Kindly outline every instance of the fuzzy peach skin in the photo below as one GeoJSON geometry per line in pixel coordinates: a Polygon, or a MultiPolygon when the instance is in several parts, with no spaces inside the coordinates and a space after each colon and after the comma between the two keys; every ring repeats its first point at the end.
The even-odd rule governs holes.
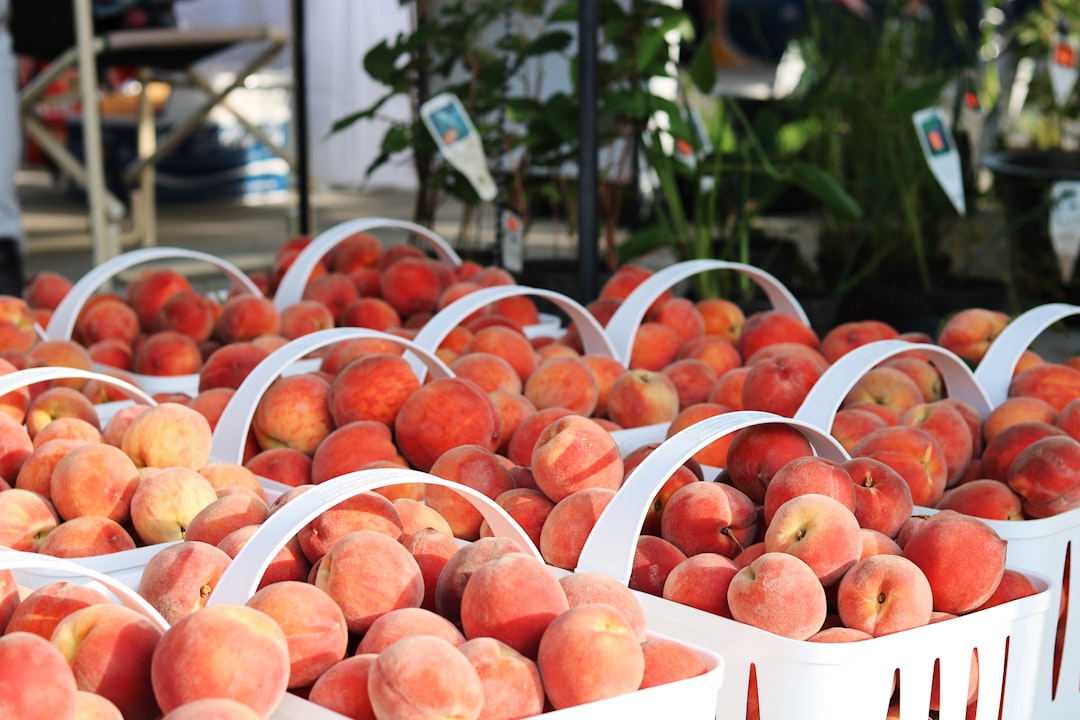
{"type": "Polygon", "coordinates": [[[919,566],[929,581],[933,592],[934,610],[955,614],[970,612],[985,602],[995,591],[1002,578],[1005,568],[1006,543],[988,523],[980,519],[946,510],[937,513],[924,522],[903,544],[904,556],[919,566]]]}
{"type": "Polygon", "coordinates": [[[727,453],[725,466],[730,482],[757,504],[763,503],[768,485],[776,472],[788,462],[797,458],[813,455],[813,449],[805,435],[796,428],[780,423],[765,423],[741,429],[733,434],[727,453]]]}
{"type": "Polygon", "coordinates": [[[66,616],[55,628],[50,641],[66,658],[75,676],[78,688],[102,695],[114,703],[128,720],[152,720],[160,715],[149,677],[151,660],[162,635],[160,628],[144,615],[123,605],[107,603],[90,605],[66,616]]]}
{"type": "Polygon", "coordinates": [[[1007,483],[989,479],[977,479],[966,482],[947,490],[937,505],[937,509],[947,509],[989,520],[1024,520],[1022,499],[1007,483]]]}
{"type": "Polygon", "coordinates": [[[938,439],[922,428],[908,425],[894,425],[873,431],[862,438],[851,450],[851,457],[868,456],[877,458],[897,470],[908,482],[914,505],[933,507],[944,492],[948,479],[948,471],[946,458],[938,439]],[[895,456],[894,452],[908,455],[910,460],[895,456]]]}
{"type": "Polygon", "coordinates": [[[357,718],[363,720],[374,720],[374,713],[368,692],[368,681],[371,668],[377,656],[377,654],[354,654],[336,663],[326,670],[311,686],[306,697],[310,702],[350,718],[357,718]]]}
{"type": "Polygon", "coordinates": [[[13,632],[0,636],[0,705],[0,718],[47,718],[59,720],[76,720],[76,681],[64,655],[46,639],[28,632],[13,632]]]}
{"type": "Polygon", "coordinates": [[[529,464],[537,487],[551,500],[557,503],[576,491],[588,488],[600,488],[615,491],[621,486],[624,472],[622,457],[617,444],[610,433],[593,420],[579,415],[568,415],[554,421],[540,432],[532,450],[529,464]]]}
{"type": "Polygon", "coordinates": [[[958,312],[947,319],[939,331],[936,340],[938,344],[950,350],[974,366],[982,359],[990,345],[1010,321],[1009,316],[1003,312],[981,308],[968,308],[958,312]]]}
{"type": "Polygon", "coordinates": [[[435,586],[435,609],[439,614],[458,625],[461,623],[461,603],[464,590],[475,571],[488,561],[509,553],[525,553],[525,548],[511,538],[487,537],[462,546],[447,560],[437,579],[435,586]]]}
{"type": "Polygon", "coordinates": [[[1008,389],[1008,396],[1029,396],[1043,399],[1059,412],[1070,402],[1080,396],[1080,369],[1061,363],[1045,363],[1028,368],[1013,376],[1008,389]]]}
{"type": "Polygon", "coordinates": [[[772,412],[785,417],[792,417],[801,405],[806,395],[824,371],[826,365],[800,352],[782,352],[752,363],[743,383],[741,404],[744,409],[772,412]]]}
{"type": "Polygon", "coordinates": [[[32,438],[23,425],[7,415],[0,415],[0,479],[10,485],[15,483],[22,466],[35,450],[32,438]]]}
{"type": "Polygon", "coordinates": [[[633,367],[613,382],[607,397],[607,417],[623,428],[631,428],[672,421],[680,410],[678,389],[672,380],[659,369],[653,370],[637,367],[633,367]]]}
{"type": "Polygon", "coordinates": [[[369,697],[375,717],[414,718],[458,718],[466,720],[479,718],[484,701],[483,686],[480,676],[468,659],[453,645],[442,638],[431,636],[415,636],[400,640],[377,655],[369,671],[368,684],[369,697]]]}
{"type": "Polygon", "coordinates": [[[539,549],[546,562],[556,567],[572,570],[576,567],[581,551],[600,515],[615,496],[615,490],[606,488],[593,487],[577,490],[556,503],[548,515],[541,530],[539,549]]]}
{"type": "Polygon", "coordinates": [[[465,637],[456,625],[434,612],[423,608],[415,607],[394,609],[377,618],[363,635],[356,647],[354,654],[378,654],[397,641],[407,637],[423,635],[440,637],[456,647],[465,642],[465,637]]]}
{"type": "Polygon", "coordinates": [[[104,593],[86,585],[70,581],[57,580],[44,585],[29,592],[11,611],[4,628],[5,632],[30,632],[47,640],[51,637],[53,629],[63,618],[74,611],[92,604],[103,604],[111,602],[104,593]]]}
{"type": "Polygon", "coordinates": [[[310,456],[322,441],[336,426],[330,407],[331,387],[330,381],[315,371],[276,378],[258,400],[251,421],[251,429],[261,450],[283,446],[294,448],[310,456]]]}
{"type": "Polygon", "coordinates": [[[226,535],[235,530],[248,525],[257,525],[263,522],[269,514],[268,505],[262,500],[243,492],[225,495],[206,506],[193,517],[185,532],[185,540],[198,540],[217,546],[226,535]]]}
{"type": "Polygon", "coordinates": [[[875,320],[860,320],[843,322],[832,327],[821,338],[821,352],[831,364],[851,350],[873,341],[885,339],[893,339],[897,337],[898,331],[886,323],[875,320]]]}
{"type": "Polygon", "coordinates": [[[501,640],[529,658],[535,659],[541,637],[553,619],[570,607],[565,591],[546,565],[532,556],[521,553],[507,553],[478,566],[465,585],[461,598],[461,626],[467,640],[486,635],[501,640]]]}
{"type": "Polygon", "coordinates": [[[163,716],[160,720],[257,720],[261,717],[255,710],[244,704],[229,698],[204,698],[189,702],[175,708],[163,716]]]}
{"type": "Polygon", "coordinates": [[[182,466],[197,470],[209,461],[213,435],[209,422],[203,415],[193,408],[174,402],[164,402],[140,413],[132,419],[121,440],[121,449],[132,458],[137,467],[149,467],[164,468],[171,466],[182,466]]]}
{"type": "Polygon", "coordinates": [[[812,568],[822,584],[827,587],[838,581],[843,575],[861,556],[862,548],[859,524],[853,512],[834,498],[816,493],[809,493],[791,498],[780,506],[766,529],[764,540],[766,552],[784,552],[798,556],[812,568]]]}
{"type": "Polygon", "coordinates": [[[101,695],[89,691],[79,690],[76,695],[77,720],[124,720],[123,715],[115,703],[101,695]]]}
{"type": "Polygon", "coordinates": [[[1080,507],[1080,442],[1069,436],[1046,438],[1036,441],[1017,455],[1010,467],[1006,478],[1009,487],[1023,499],[1023,510],[1026,517],[1037,518],[1047,517],[1080,507]]]}
{"type": "Polygon", "coordinates": [[[182,540],[193,519],[205,508],[215,502],[218,498],[216,491],[209,481],[195,470],[181,465],[175,465],[161,469],[151,470],[138,481],[132,494],[130,506],[131,521],[137,535],[143,543],[150,544],[182,540]]]}
{"type": "MultiPolygon", "coordinates": [[[[539,546],[541,533],[547,518],[555,504],[539,489],[527,487],[515,487],[495,497],[496,503],[522,527],[534,545],[539,546]]],[[[481,536],[490,535],[490,531],[485,521],[481,527],[481,536]]]]}
{"type": "Polygon", "coordinates": [[[673,567],[667,576],[662,590],[663,598],[731,619],[731,613],[727,599],[727,591],[732,579],[740,569],[733,560],[716,553],[700,553],[687,558],[673,567]]]}
{"type": "Polygon", "coordinates": [[[669,499],[661,520],[661,537],[672,543],[688,556],[703,552],[713,552],[732,557],[754,541],[758,528],[758,512],[752,501],[742,492],[727,484],[715,482],[698,482],[689,484],[675,491],[669,499]]]}
{"type": "Polygon", "coordinates": [[[642,535],[637,540],[628,584],[629,588],[660,597],[663,593],[664,585],[672,569],[688,557],[676,545],[658,536],[642,535]]]}
{"type": "Polygon", "coordinates": [[[856,510],[856,492],[849,474],[841,464],[833,460],[808,453],[794,457],[777,468],[768,482],[761,505],[763,519],[766,525],[770,524],[779,507],[792,498],[809,493],[815,493],[831,497],[852,511],[856,510]]]}
{"type": "Polygon", "coordinates": [[[531,717],[544,711],[546,696],[538,668],[535,662],[519,653],[507,644],[490,637],[480,637],[465,642],[457,648],[467,658],[479,675],[483,689],[483,708],[480,719],[490,718],[531,717]]]}
{"type": "Polygon", "coordinates": [[[876,637],[926,625],[930,622],[933,603],[933,595],[930,584],[923,573],[913,562],[900,555],[881,554],[858,561],[840,580],[836,602],[841,620],[846,627],[858,629],[876,637]]]}
{"type": "Polygon", "coordinates": [[[924,402],[923,392],[915,381],[906,373],[895,367],[880,365],[868,370],[856,381],[843,400],[841,407],[848,407],[862,402],[880,405],[892,410],[899,414],[916,405],[924,402]]]}
{"type": "Polygon", "coordinates": [[[466,444],[476,444],[491,450],[497,449],[499,438],[499,417],[491,400],[481,388],[471,381],[455,378],[441,378],[430,381],[411,394],[402,405],[394,421],[394,435],[401,455],[416,469],[427,472],[439,456],[451,448],[466,444]],[[454,418],[453,422],[445,422],[445,418],[454,418]]]}
{"type": "Polygon", "coordinates": [[[416,561],[420,568],[424,586],[424,595],[420,607],[432,611],[436,611],[436,589],[440,574],[459,547],[457,541],[448,534],[432,528],[422,528],[402,541],[406,548],[416,561]]]}
{"type": "Polygon", "coordinates": [[[419,607],[424,597],[423,577],[419,565],[400,541],[374,530],[357,530],[339,538],[321,560],[316,569],[315,584],[329,594],[342,607],[350,632],[363,633],[380,616],[391,610],[402,607],[419,607]]]}
{"type": "Polygon", "coordinates": [[[615,607],[629,623],[639,641],[644,642],[648,634],[647,619],[644,609],[637,597],[628,587],[610,576],[601,573],[584,571],[567,575],[559,579],[571,607],[592,602],[603,602],[615,607]]]}
{"type": "MultiPolygon", "coordinates": [[[[509,470],[492,450],[484,446],[469,444],[449,449],[436,459],[429,470],[432,475],[470,487],[493,499],[514,487],[509,470]]],[[[440,514],[449,525],[454,536],[469,541],[479,538],[483,516],[467,499],[450,488],[438,485],[427,485],[424,489],[424,503],[440,514]]]]}
{"type": "Polygon", "coordinates": [[[140,576],[137,591],[145,599],[171,624],[205,606],[216,584],[231,561],[231,557],[218,547],[198,541],[185,541],[165,546],[148,560],[140,576]]]}
{"type": "Polygon", "coordinates": [[[349,635],[344,614],[335,601],[326,593],[311,583],[296,581],[281,581],[266,586],[258,590],[245,604],[266,613],[280,625],[286,636],[290,662],[288,688],[307,688],[331,666],[345,657],[348,649],[349,635]]]}
{"type": "Polygon", "coordinates": [[[901,474],[886,463],[871,457],[862,456],[852,458],[841,464],[849,476],[855,492],[854,512],[860,527],[876,530],[891,538],[896,536],[900,528],[911,514],[914,506],[910,487],[901,474]]]}
{"type": "Polygon", "coordinates": [[[114,520],[99,515],[86,515],[62,522],[47,535],[38,549],[39,553],[56,557],[75,558],[83,558],[103,555],[135,549],[137,546],[131,534],[121,525],[114,520]]]}
{"type": "Polygon", "coordinates": [[[340,538],[352,532],[363,530],[381,533],[394,540],[401,540],[403,533],[401,519],[390,499],[378,493],[365,491],[347,498],[321,513],[296,533],[302,549],[309,562],[314,563],[327,553],[340,538]]]}
{"type": "Polygon", "coordinates": [[[50,497],[60,517],[66,519],[88,515],[99,515],[123,524],[130,519],[130,505],[139,477],[139,472],[134,462],[121,449],[102,443],[94,443],[73,449],[56,463],[49,484],[50,497]]]}
{"type": "Polygon", "coordinates": [[[784,552],[766,552],[736,574],[728,588],[728,602],[733,619],[788,638],[805,640],[820,630],[825,622],[827,607],[825,590],[814,571],[800,558],[784,552]]]}
{"type": "Polygon", "coordinates": [[[738,340],[739,350],[745,360],[769,345],[780,343],[792,343],[804,345],[815,350],[820,349],[820,339],[811,327],[804,324],[794,317],[775,310],[767,310],[753,313],[745,318],[738,340]]]}
{"type": "Polygon", "coordinates": [[[699,676],[707,672],[708,667],[699,655],[686,645],[674,639],[657,636],[651,636],[641,643],[645,664],[645,670],[640,689],[666,684],[699,676]]]}
{"type": "Polygon", "coordinates": [[[537,365],[524,384],[522,391],[537,409],[549,407],[564,407],[579,415],[590,416],[595,411],[599,398],[599,386],[596,376],[586,363],[579,356],[547,359],[537,365]]]}
{"type": "Polygon", "coordinates": [[[262,717],[268,717],[279,704],[287,689],[290,667],[289,650],[285,633],[274,619],[265,612],[241,605],[222,604],[207,606],[179,620],[163,634],[152,657],[150,671],[154,694],[162,711],[167,713],[179,706],[197,699],[219,697],[234,699],[252,708],[262,717]]]}
{"type": "Polygon", "coordinates": [[[618,696],[636,691],[644,678],[645,666],[644,652],[630,625],[618,611],[605,603],[588,603],[570,608],[551,621],[540,641],[537,653],[537,665],[550,703],[556,710],[618,696]]]}

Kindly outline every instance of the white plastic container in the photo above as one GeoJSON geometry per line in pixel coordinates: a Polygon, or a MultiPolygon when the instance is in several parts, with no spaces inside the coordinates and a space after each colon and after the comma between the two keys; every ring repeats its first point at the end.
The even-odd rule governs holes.
{"type": "MultiPolygon", "coordinates": [[[[900,677],[900,720],[926,720],[935,662],[941,665],[941,707],[938,720],[966,720],[968,684],[972,652],[977,650],[980,672],[976,720],[995,720],[1000,717],[1009,720],[1040,718],[1034,711],[1038,663],[1044,640],[1043,630],[1052,600],[1049,580],[1030,572],[1040,589],[1038,594],[955,619],[868,640],[846,643],[812,643],[788,639],[729,619],[655,597],[642,596],[650,626],[676,639],[690,639],[719,653],[725,660],[725,680],[719,692],[716,717],[731,720],[745,718],[751,666],[755,669],[761,720],[833,720],[837,718],[884,718],[889,707],[895,673],[900,677]]],[[[667,439],[632,472],[601,515],[583,549],[576,570],[604,572],[628,583],[638,534],[652,499],[677,466],[709,443],[734,431],[760,423],[786,423],[804,432],[818,454],[841,462],[848,455],[833,438],[813,424],[768,413],[738,411],[702,420],[667,439]]]]}
{"type": "MultiPolygon", "coordinates": [[[[283,505],[268,518],[238,553],[221,578],[210,598],[209,603],[244,603],[254,592],[271,559],[290,538],[315,517],[340,502],[359,493],[395,484],[421,482],[449,487],[458,491],[480,511],[496,536],[513,538],[542,563],[542,557],[522,528],[492,500],[476,490],[419,471],[400,469],[372,469],[349,473],[323,482],[283,505]]],[[[724,662],[716,652],[701,648],[697,641],[688,639],[687,643],[704,659],[710,670],[704,675],[646,689],[609,699],[546,713],[539,717],[555,720],[598,720],[602,718],[618,718],[626,720],[654,720],[660,717],[673,717],[672,713],[685,720],[703,720],[714,717],[716,694],[722,683],[724,662]]],[[[303,720],[330,720],[340,715],[305,702],[303,720]]],[[[552,572],[562,575],[566,572],[552,567],[552,572]]]]}
{"type": "MultiPolygon", "coordinates": [[[[78,316],[86,303],[97,290],[124,271],[142,264],[176,260],[201,261],[219,269],[239,287],[252,294],[261,295],[259,288],[244,272],[231,263],[217,256],[187,249],[171,247],[151,247],[129,251],[100,264],[84,275],[76,282],[55,309],[43,333],[44,337],[51,339],[71,339],[78,316]]],[[[150,394],[169,393],[182,393],[194,396],[198,391],[199,374],[188,374],[176,376],[156,376],[125,372],[150,394]]],[[[96,371],[107,372],[110,368],[95,366],[96,371]]]]}

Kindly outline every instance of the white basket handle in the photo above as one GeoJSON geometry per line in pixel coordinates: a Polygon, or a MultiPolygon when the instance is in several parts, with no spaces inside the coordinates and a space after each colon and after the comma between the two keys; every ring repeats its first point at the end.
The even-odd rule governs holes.
{"type": "Polygon", "coordinates": [[[965,362],[952,351],[931,343],[916,343],[892,339],[871,342],[853,349],[831,364],[809,391],[794,417],[829,431],[836,414],[848,393],[868,370],[891,357],[913,350],[927,354],[940,372],[948,396],[969,402],[985,418],[993,406],[983,387],[965,362]]]}
{"type": "Polygon", "coordinates": [[[605,573],[625,584],[629,582],[637,540],[646,515],[656,494],[676,469],[697,452],[712,442],[744,428],[763,424],[782,423],[800,430],[807,438],[818,455],[839,462],[847,461],[850,457],[837,440],[815,425],[767,412],[753,411],[734,411],[702,420],[680,431],[658,445],[627,477],[620,488],[598,518],[581,551],[576,571],[605,573]]]}
{"type": "Polygon", "coordinates": [[[1049,303],[1032,308],[1013,319],[994,340],[973,372],[995,407],[1000,404],[1008,397],[1008,389],[1017,364],[1023,352],[1048,328],[1056,322],[1080,313],[1080,306],[1064,303],[1049,303]]]}
{"type": "Polygon", "coordinates": [[[407,231],[427,241],[440,259],[455,267],[461,265],[461,259],[446,240],[429,228],[408,221],[382,217],[352,219],[338,224],[318,234],[299,252],[279,282],[273,300],[280,310],[301,300],[313,270],[321,259],[334,247],[352,234],[383,228],[395,228],[407,231]]]}
{"type": "Polygon", "coordinates": [[[132,588],[117,579],[69,560],[35,553],[10,550],[6,548],[0,548],[0,569],[36,573],[50,581],[60,578],[80,576],[93,581],[103,586],[117,598],[121,603],[145,616],[159,629],[163,631],[169,629],[169,624],[155,608],[132,588]]]}
{"type": "Polygon", "coordinates": [[[157,405],[156,401],[141,388],[115,376],[81,369],[56,366],[27,367],[26,368],[0,376],[0,398],[10,392],[42,382],[74,378],[79,378],[104,382],[122,391],[134,401],[148,405],[157,405]]]}
{"type": "Polygon", "coordinates": [[[615,347],[604,328],[588,310],[575,300],[563,294],[551,290],[519,285],[502,285],[478,289],[454,301],[435,314],[418,332],[414,339],[416,343],[433,353],[453,329],[473,313],[490,304],[509,297],[525,295],[540,297],[548,300],[564,311],[578,329],[585,352],[617,358],[615,347]]]}
{"type": "Polygon", "coordinates": [[[251,278],[236,266],[224,259],[207,253],[175,247],[152,247],[138,249],[124,253],[100,264],[81,277],[68,292],[55,309],[45,330],[47,337],[55,339],[70,339],[79,313],[95,291],[107,281],[127,269],[144,263],[161,260],[188,259],[198,260],[213,265],[251,294],[262,295],[261,291],[251,278]]]}
{"type": "Polygon", "coordinates": [[[774,309],[794,317],[809,327],[810,322],[804,310],[795,297],[776,277],[762,269],[748,264],[712,259],[700,259],[680,262],[653,273],[634,289],[616,310],[605,326],[606,331],[618,353],[615,357],[625,364],[629,362],[633,343],[637,330],[650,306],[666,291],[682,280],[704,272],[715,270],[731,270],[740,272],[749,277],[762,288],[774,309]]]}
{"type": "Polygon", "coordinates": [[[225,406],[215,428],[211,456],[217,460],[242,463],[245,441],[258,401],[273,382],[294,363],[314,351],[341,341],[369,337],[387,340],[402,346],[419,361],[413,367],[422,383],[427,372],[434,378],[453,377],[453,373],[443,361],[414,342],[402,337],[366,328],[342,327],[317,331],[298,337],[275,350],[256,365],[238,387],[225,406]]]}
{"type": "Polygon", "coordinates": [[[416,470],[399,468],[380,468],[350,472],[320,483],[281,506],[266,519],[240,550],[221,577],[209,600],[210,603],[245,603],[256,590],[263,574],[278,551],[305,526],[321,514],[342,502],[363,492],[403,483],[422,483],[447,487],[461,494],[481,513],[495,536],[513,539],[535,558],[543,562],[542,556],[520,525],[489,497],[470,487],[416,470]]]}

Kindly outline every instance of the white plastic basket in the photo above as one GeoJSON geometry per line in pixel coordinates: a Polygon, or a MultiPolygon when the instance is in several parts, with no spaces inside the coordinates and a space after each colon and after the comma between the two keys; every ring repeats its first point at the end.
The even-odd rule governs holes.
{"type": "MultiPolygon", "coordinates": [[[[761,720],[857,718],[872,720],[886,717],[896,671],[900,678],[900,720],[926,720],[935,664],[940,662],[940,720],[965,720],[972,650],[978,653],[980,676],[976,720],[989,720],[1001,717],[1010,720],[1039,717],[1033,713],[1038,662],[1044,639],[1043,629],[1052,598],[1047,579],[1035,575],[1041,593],[947,621],[863,641],[844,643],[812,643],[789,639],[725,618],[656,597],[642,596],[649,622],[657,631],[676,638],[692,639],[724,656],[726,677],[719,692],[716,718],[744,719],[751,667],[755,668],[761,720]]],[[[819,455],[842,461],[848,455],[832,437],[812,424],[767,413],[738,411],[702,420],[667,439],[634,470],[600,516],[582,550],[576,571],[604,572],[628,583],[639,530],[653,497],[678,465],[709,443],[734,431],[760,423],[787,423],[803,432],[819,455]]]]}
{"type": "MultiPolygon", "coordinates": [[[[206,263],[219,269],[245,292],[261,296],[259,288],[244,272],[231,263],[214,255],[177,247],[152,247],[133,250],[110,259],[95,267],[76,282],[55,309],[44,332],[48,339],[71,339],[78,316],[86,303],[98,289],[127,269],[147,263],[175,260],[194,260],[206,263]]],[[[193,396],[197,394],[199,377],[196,373],[176,376],[155,376],[133,373],[128,373],[141,387],[151,394],[166,393],[183,393],[193,396]]],[[[97,370],[107,369],[96,365],[97,370]]]]}
{"type": "MultiPolygon", "coordinates": [[[[340,502],[359,493],[395,484],[420,482],[452,488],[460,493],[480,511],[496,536],[513,538],[542,563],[542,557],[522,528],[492,500],[478,491],[419,471],[393,468],[357,471],[333,478],[294,498],[274,512],[252,536],[227,568],[209,599],[209,603],[244,603],[254,592],[271,559],[290,538],[315,517],[340,502]]],[[[722,682],[724,662],[716,652],[701,648],[695,640],[686,642],[705,660],[709,670],[705,675],[650,688],[610,699],[546,713],[539,717],[555,720],[594,720],[600,718],[623,718],[629,720],[654,720],[658,717],[670,717],[673,711],[686,720],[703,720],[714,717],[716,694],[722,682]]],[[[305,714],[296,716],[309,720],[330,720],[341,716],[305,702],[305,714]]],[[[565,571],[551,568],[552,572],[563,575],[565,571]]]]}

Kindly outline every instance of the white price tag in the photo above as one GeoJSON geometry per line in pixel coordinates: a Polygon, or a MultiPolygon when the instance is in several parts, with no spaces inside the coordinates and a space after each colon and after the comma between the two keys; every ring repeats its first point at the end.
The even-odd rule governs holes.
{"type": "Polygon", "coordinates": [[[1052,45],[1048,62],[1049,73],[1055,101],[1058,107],[1065,106],[1076,84],[1080,69],[1078,69],[1078,51],[1080,47],[1075,41],[1061,34],[1052,45]]]}
{"type": "Polygon", "coordinates": [[[468,179],[482,200],[491,201],[497,197],[497,187],[488,167],[480,136],[457,96],[452,93],[441,93],[426,101],[420,108],[421,118],[445,159],[468,179]]]}
{"type": "Polygon", "coordinates": [[[962,170],[959,153],[943,110],[937,106],[916,111],[913,115],[914,126],[925,157],[935,177],[960,215],[966,215],[966,203],[962,170]]]}
{"type": "Polygon", "coordinates": [[[521,218],[512,211],[504,209],[502,212],[501,225],[502,236],[501,255],[503,267],[510,272],[519,273],[523,270],[523,230],[521,218]]]}
{"type": "Polygon", "coordinates": [[[1059,181],[1052,186],[1049,231],[1053,247],[1059,263],[1062,279],[1066,283],[1070,281],[1080,248],[1080,181],[1059,181]]]}

